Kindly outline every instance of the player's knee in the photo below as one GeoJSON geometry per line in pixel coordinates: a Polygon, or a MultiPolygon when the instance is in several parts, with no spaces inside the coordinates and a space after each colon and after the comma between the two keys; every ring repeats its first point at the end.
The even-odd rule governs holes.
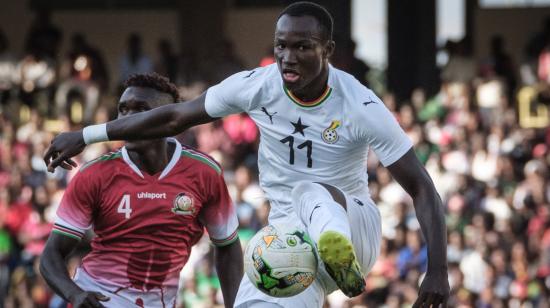
{"type": "Polygon", "coordinates": [[[340,204],[343,208],[347,210],[346,199],[346,198],[343,192],[338,188],[334,186],[328,184],[322,183],[316,183],[318,182],[314,183],[320,185],[325,189],[327,190],[331,197],[336,203],[340,204]]]}
{"type": "Polygon", "coordinates": [[[330,194],[321,184],[313,182],[305,181],[299,181],[291,191],[291,196],[293,203],[295,207],[300,205],[303,200],[310,200],[313,198],[331,198],[330,194]]]}

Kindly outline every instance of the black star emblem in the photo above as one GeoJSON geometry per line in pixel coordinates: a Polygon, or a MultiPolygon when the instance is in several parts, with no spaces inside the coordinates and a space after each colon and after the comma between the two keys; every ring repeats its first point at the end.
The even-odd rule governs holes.
{"type": "Polygon", "coordinates": [[[302,124],[301,119],[301,117],[300,116],[297,122],[298,123],[291,122],[291,123],[294,127],[294,131],[292,134],[298,133],[298,132],[303,136],[305,136],[304,131],[304,129],[308,128],[309,126],[302,124]]]}

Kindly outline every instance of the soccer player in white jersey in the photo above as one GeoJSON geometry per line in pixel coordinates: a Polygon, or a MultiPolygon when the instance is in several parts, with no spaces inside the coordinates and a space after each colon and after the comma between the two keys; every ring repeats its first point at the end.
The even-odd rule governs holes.
{"type": "Polygon", "coordinates": [[[130,117],[88,127],[81,131],[62,133],[54,139],[44,158],[51,171],[58,166],[70,169],[74,163],[70,158],[82,151],[86,144],[110,140],[131,140],[175,135],[192,126],[212,121],[230,114],[245,112],[255,121],[261,133],[258,163],[260,174],[260,184],[271,204],[270,222],[300,222],[316,243],[322,262],[318,278],[313,285],[297,296],[286,298],[269,297],[253,287],[249,279],[243,279],[235,303],[236,307],[321,307],[325,295],[339,287],[347,296],[356,296],[364,290],[364,274],[368,273],[379,253],[380,236],[380,216],[368,192],[365,162],[369,148],[373,149],[382,163],[413,199],[419,221],[428,246],[428,270],[420,288],[415,306],[445,306],[449,292],[446,257],[446,231],[441,201],[428,174],[416,157],[411,143],[381,100],[370,90],[362,85],[350,75],[331,66],[328,61],[336,46],[332,38],[332,17],[323,7],[309,2],[297,2],[284,9],[277,20],[274,41],[274,53],[277,64],[238,73],[210,88],[195,100],[162,107],[130,117]]]}

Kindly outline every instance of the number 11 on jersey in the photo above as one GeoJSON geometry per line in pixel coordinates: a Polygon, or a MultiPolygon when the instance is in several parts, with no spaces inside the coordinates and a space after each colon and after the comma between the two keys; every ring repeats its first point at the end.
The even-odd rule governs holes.
{"type": "Polygon", "coordinates": [[[130,195],[128,194],[124,194],[120,202],[118,207],[117,212],[120,213],[124,214],[126,219],[129,219],[132,211],[130,204],[130,195]]]}
{"type": "MultiPolygon", "coordinates": [[[[306,146],[307,166],[308,168],[312,168],[313,160],[312,158],[312,154],[313,144],[311,140],[307,140],[301,144],[297,146],[298,149],[302,149],[306,146]]],[[[280,140],[281,143],[288,143],[290,151],[289,156],[289,164],[293,165],[294,163],[294,137],[292,136],[288,136],[283,139],[280,140]]]]}

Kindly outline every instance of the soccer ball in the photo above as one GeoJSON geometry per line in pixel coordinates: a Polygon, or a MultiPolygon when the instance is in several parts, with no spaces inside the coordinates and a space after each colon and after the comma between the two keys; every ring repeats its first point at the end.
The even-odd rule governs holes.
{"type": "Polygon", "coordinates": [[[265,226],[251,239],[245,251],[244,262],[246,274],[251,281],[259,290],[268,295],[276,297],[288,297],[296,295],[305,290],[316,278],[318,262],[314,245],[304,231],[292,226],[281,224],[265,226]]]}

